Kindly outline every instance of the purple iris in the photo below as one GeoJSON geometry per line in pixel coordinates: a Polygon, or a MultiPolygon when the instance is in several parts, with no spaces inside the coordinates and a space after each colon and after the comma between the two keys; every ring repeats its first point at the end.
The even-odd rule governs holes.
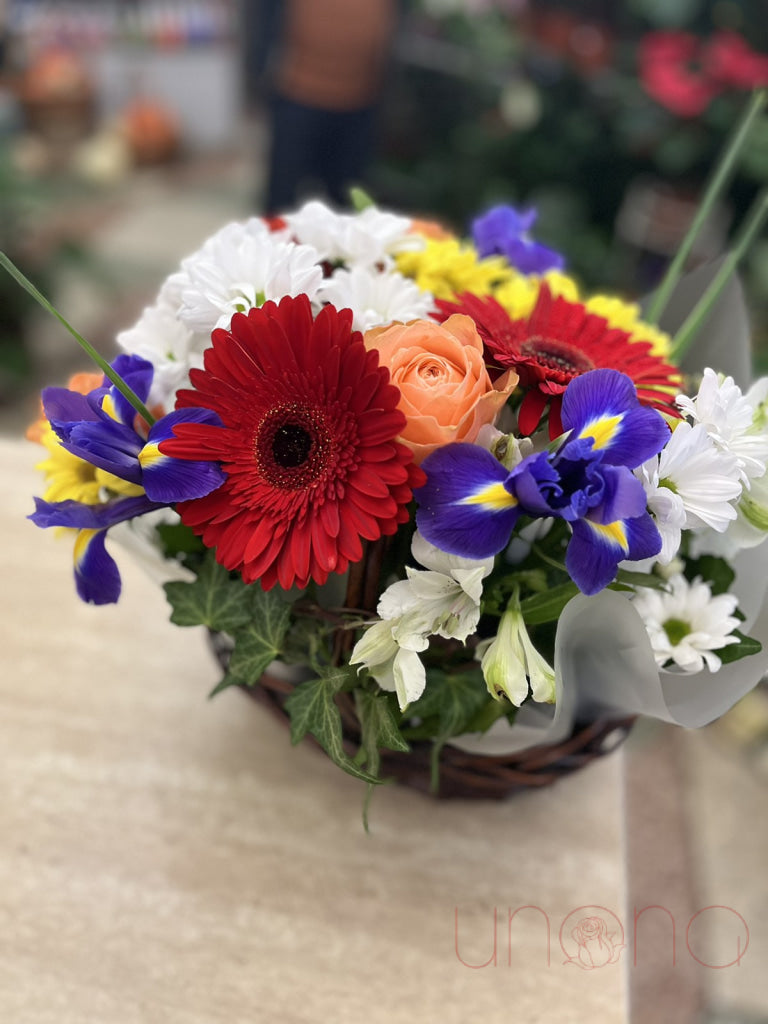
{"type": "Polygon", "coordinates": [[[428,480],[415,494],[419,507],[416,518],[418,528],[427,540],[449,553],[474,558],[488,557],[505,549],[519,516],[560,518],[570,523],[572,530],[565,563],[573,580],[585,594],[595,594],[613,580],[620,561],[644,559],[660,553],[661,538],[646,507],[645,489],[631,471],[661,450],[669,437],[669,429],[659,413],[638,404],[635,387],[628,377],[612,369],[599,369],[577,377],[566,388],[562,410],[565,433],[558,449],[529,456],[509,471],[483,448],[472,445],[449,445],[432,453],[422,464],[428,480]]]}
{"type": "Polygon", "coordinates": [[[512,266],[524,274],[542,274],[547,271],[563,269],[565,262],[562,255],[531,238],[529,232],[538,217],[534,209],[519,211],[509,205],[500,205],[490,209],[472,222],[472,234],[474,243],[481,258],[496,255],[505,256],[512,266]]]}
{"type": "MultiPolygon", "coordinates": [[[[225,474],[217,462],[180,460],[160,453],[159,443],[173,436],[173,427],[180,422],[205,423],[220,427],[219,417],[209,409],[191,408],[173,411],[152,424],[145,437],[136,427],[136,412],[121,393],[105,379],[103,384],[85,395],[62,388],[46,388],[42,395],[44,412],[61,444],[72,455],[129,483],[142,487],[145,493],[132,497],[115,496],[95,505],[69,500],[53,503],[36,499],[36,511],[29,518],[39,527],[62,526],[78,530],[74,554],[76,588],[83,601],[96,604],[113,603],[118,599],[121,585],[117,566],[106,551],[104,542],[106,531],[116,524],[177,502],[205,496],[224,482],[225,474]]],[[[120,355],[111,365],[143,402],[147,400],[154,370],[152,364],[136,356],[120,355]]]]}

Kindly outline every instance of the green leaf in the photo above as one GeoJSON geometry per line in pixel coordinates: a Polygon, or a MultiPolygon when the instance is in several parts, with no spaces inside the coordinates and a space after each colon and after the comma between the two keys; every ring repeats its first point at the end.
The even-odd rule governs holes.
{"type": "Polygon", "coordinates": [[[566,582],[540,594],[536,594],[521,601],[521,608],[524,620],[527,626],[537,625],[557,620],[568,602],[580,592],[578,588],[574,582],[566,582]]]}
{"type": "Polygon", "coordinates": [[[285,706],[291,718],[291,740],[295,745],[308,733],[312,734],[335,764],[351,775],[371,784],[378,784],[382,781],[357,765],[345,752],[343,746],[341,713],[333,697],[347,685],[349,670],[340,669],[330,671],[312,680],[298,685],[286,701],[285,706]]]}
{"type": "Polygon", "coordinates": [[[460,674],[450,674],[439,672],[430,672],[424,696],[408,708],[408,716],[437,720],[437,736],[444,739],[466,731],[469,724],[488,700],[488,691],[478,670],[477,674],[464,673],[460,674]]]}
{"type": "Polygon", "coordinates": [[[252,598],[251,594],[260,588],[249,588],[239,579],[230,579],[229,572],[215,561],[214,553],[210,552],[202,565],[197,579],[193,583],[171,582],[164,585],[166,596],[172,607],[171,621],[178,626],[206,625],[213,630],[232,632],[250,621],[253,613],[251,609],[252,598]]]}
{"type": "Polygon", "coordinates": [[[505,701],[501,701],[489,698],[485,705],[481,707],[471,720],[467,723],[466,731],[484,733],[501,717],[509,717],[511,707],[512,717],[517,712],[517,708],[505,701]]]}
{"type": "Polygon", "coordinates": [[[762,649],[762,644],[754,638],[745,635],[737,630],[735,630],[731,633],[739,638],[739,643],[731,645],[717,650],[716,653],[724,665],[738,660],[744,657],[759,653],[762,649]]]}
{"type": "Polygon", "coordinates": [[[722,558],[712,555],[704,555],[697,559],[689,559],[686,564],[685,575],[691,582],[697,575],[709,583],[713,596],[728,592],[735,578],[735,572],[729,564],[722,558]]]}
{"type": "Polygon", "coordinates": [[[270,663],[280,655],[291,620],[290,607],[276,590],[265,592],[259,587],[254,587],[249,590],[248,615],[247,624],[235,630],[233,636],[235,644],[229,664],[229,673],[240,682],[249,685],[255,685],[270,663]]]}
{"type": "Polygon", "coordinates": [[[642,587],[661,590],[669,590],[669,582],[662,577],[654,573],[644,573],[619,569],[616,578],[617,583],[626,585],[631,588],[642,587]]]}
{"type": "Polygon", "coordinates": [[[162,542],[165,555],[170,558],[191,553],[204,553],[206,549],[201,539],[187,526],[180,523],[159,523],[155,528],[162,542]]]}
{"type": "MultiPolygon", "coordinates": [[[[356,709],[361,725],[361,746],[356,763],[364,763],[368,771],[378,779],[380,766],[380,752],[382,748],[404,752],[408,752],[410,748],[403,737],[387,696],[359,689],[355,691],[356,709]]],[[[369,832],[369,809],[374,787],[369,782],[363,807],[363,824],[366,832],[369,832]]]]}
{"type": "Polygon", "coordinates": [[[403,737],[388,700],[384,695],[358,689],[355,694],[357,714],[361,724],[362,744],[365,751],[367,769],[374,775],[378,775],[380,760],[379,752],[383,748],[397,751],[408,752],[409,746],[403,737]]]}
{"type": "Polygon", "coordinates": [[[212,699],[220,693],[233,686],[241,686],[243,685],[242,681],[232,676],[228,671],[221,680],[211,691],[208,695],[208,699],[212,699]]]}
{"type": "Polygon", "coordinates": [[[374,201],[370,195],[364,190],[357,186],[352,186],[349,191],[350,201],[353,208],[356,212],[361,212],[370,207],[375,205],[374,201]]]}

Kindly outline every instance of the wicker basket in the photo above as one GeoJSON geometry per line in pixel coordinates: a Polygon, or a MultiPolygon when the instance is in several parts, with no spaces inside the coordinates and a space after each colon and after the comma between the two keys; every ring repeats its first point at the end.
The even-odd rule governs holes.
{"type": "MultiPolygon", "coordinates": [[[[517,753],[491,756],[465,752],[450,745],[443,746],[440,758],[439,787],[435,793],[431,783],[431,743],[424,741],[412,742],[410,752],[404,753],[385,750],[381,752],[381,776],[442,798],[500,799],[522,790],[546,787],[562,777],[585,766],[597,757],[610,753],[625,740],[635,720],[635,716],[621,717],[605,717],[577,726],[570,737],[555,745],[533,747],[517,753]]],[[[293,683],[265,673],[256,686],[243,688],[247,694],[266,706],[287,725],[288,716],[284,708],[285,701],[295,687],[293,683]]],[[[360,746],[360,731],[351,696],[342,692],[336,698],[342,716],[345,750],[353,758],[360,746]]],[[[226,667],[230,650],[227,638],[211,633],[211,645],[222,666],[226,667]]]]}

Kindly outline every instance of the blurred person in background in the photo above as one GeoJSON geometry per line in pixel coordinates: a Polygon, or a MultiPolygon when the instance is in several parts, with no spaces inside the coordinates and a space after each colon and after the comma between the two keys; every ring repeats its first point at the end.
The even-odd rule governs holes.
{"type": "Polygon", "coordinates": [[[335,205],[347,205],[349,187],[363,181],[375,150],[377,109],[398,19],[398,0],[262,0],[264,16],[254,27],[262,36],[260,42],[266,66],[271,147],[264,207],[271,214],[292,206],[310,194],[322,194],[335,205]]]}

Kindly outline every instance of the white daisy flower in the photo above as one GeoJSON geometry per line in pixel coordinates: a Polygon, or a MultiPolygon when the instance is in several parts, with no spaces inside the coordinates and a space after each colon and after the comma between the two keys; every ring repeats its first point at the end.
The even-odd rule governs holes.
{"type": "Polygon", "coordinates": [[[422,248],[426,242],[410,232],[411,220],[371,206],[356,214],[338,213],[316,200],[307,203],[297,211],[286,215],[285,219],[291,236],[299,243],[309,245],[317,249],[321,261],[357,266],[391,265],[393,255],[406,249],[422,248]]]}
{"type": "Polygon", "coordinates": [[[426,318],[435,308],[433,296],[429,293],[421,290],[410,280],[395,271],[382,272],[359,266],[348,270],[338,268],[330,278],[323,282],[318,291],[319,298],[334,305],[337,309],[350,308],[353,312],[353,329],[364,332],[373,327],[426,318]]]}
{"type": "Polygon", "coordinates": [[[739,642],[739,638],[731,634],[739,625],[739,621],[733,614],[737,606],[737,597],[731,594],[712,595],[710,586],[697,577],[691,584],[680,574],[669,579],[669,592],[639,588],[631,601],[644,622],[658,667],[664,667],[671,663],[686,672],[699,672],[706,666],[712,672],[718,671],[722,663],[714,651],[739,642]]]}
{"type": "Polygon", "coordinates": [[[742,481],[748,488],[750,479],[762,476],[765,472],[768,459],[768,433],[753,430],[754,407],[731,377],[724,377],[708,367],[704,372],[698,394],[692,399],[682,394],[676,398],[677,405],[696,423],[704,425],[709,435],[717,447],[736,456],[739,460],[742,481]]]}
{"type": "Polygon", "coordinates": [[[193,367],[201,367],[203,363],[203,351],[210,343],[210,336],[193,333],[178,317],[180,302],[180,288],[183,282],[182,275],[175,274],[166,280],[154,305],[146,308],[135,325],[117,335],[117,344],[125,352],[145,358],[153,364],[155,369],[148,401],[150,407],[160,405],[166,410],[173,409],[175,392],[189,384],[189,370],[193,367]]]}
{"type": "Polygon", "coordinates": [[[645,487],[648,504],[662,538],[662,551],[658,559],[663,564],[669,562],[679,549],[682,530],[709,527],[722,533],[737,516],[733,503],[741,494],[741,466],[737,457],[716,447],[703,424],[692,426],[684,421],[676,426],[660,455],[648,461],[635,472],[645,487]]]}
{"type": "Polygon", "coordinates": [[[191,331],[208,335],[217,327],[228,327],[234,312],[244,312],[269,300],[279,301],[285,295],[293,296],[304,293],[313,299],[323,277],[317,251],[311,247],[284,241],[272,234],[263,222],[255,218],[243,224],[237,223],[229,224],[206,242],[199,251],[182,262],[182,273],[185,279],[181,292],[180,317],[191,331]]]}

